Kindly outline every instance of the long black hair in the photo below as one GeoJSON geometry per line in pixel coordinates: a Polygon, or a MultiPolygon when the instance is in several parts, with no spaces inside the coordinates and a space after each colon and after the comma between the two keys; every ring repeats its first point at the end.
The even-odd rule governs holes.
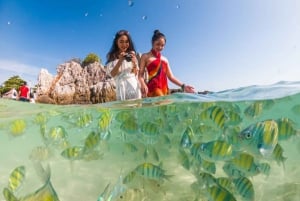
{"type": "Polygon", "coordinates": [[[124,35],[127,36],[129,42],[129,46],[127,50],[127,52],[133,51],[136,52],[135,49],[133,41],[128,31],[126,30],[121,30],[116,33],[111,47],[110,50],[107,55],[107,60],[106,65],[109,62],[114,60],[118,58],[118,54],[119,50],[118,45],[117,43],[119,38],[124,35]]]}

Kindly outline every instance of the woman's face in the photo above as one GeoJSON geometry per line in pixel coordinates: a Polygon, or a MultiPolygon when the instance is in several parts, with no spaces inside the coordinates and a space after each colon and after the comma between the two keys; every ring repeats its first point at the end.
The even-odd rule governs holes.
{"type": "Polygon", "coordinates": [[[123,35],[119,37],[117,41],[117,45],[121,53],[122,52],[126,52],[127,48],[128,50],[129,45],[129,41],[127,36],[125,35],[123,35]]]}
{"type": "Polygon", "coordinates": [[[158,52],[162,51],[165,45],[165,39],[162,37],[160,37],[160,38],[154,41],[152,46],[153,50],[157,51],[158,52]]]}

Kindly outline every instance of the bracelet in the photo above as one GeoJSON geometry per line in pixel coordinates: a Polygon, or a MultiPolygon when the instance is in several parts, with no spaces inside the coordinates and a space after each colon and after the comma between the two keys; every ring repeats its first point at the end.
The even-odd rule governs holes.
{"type": "Polygon", "coordinates": [[[182,84],[181,87],[182,92],[186,91],[185,90],[185,84],[182,84]]]}

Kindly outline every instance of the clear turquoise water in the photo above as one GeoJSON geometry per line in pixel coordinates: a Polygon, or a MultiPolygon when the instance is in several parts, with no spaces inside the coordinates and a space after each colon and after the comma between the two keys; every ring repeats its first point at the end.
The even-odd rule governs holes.
{"type": "MultiPolygon", "coordinates": [[[[61,201],[96,201],[109,183],[109,192],[118,194],[112,200],[210,200],[207,191],[208,186],[203,186],[197,178],[196,163],[188,148],[184,148],[180,142],[187,128],[192,129],[191,144],[204,143],[223,138],[237,150],[241,149],[239,142],[230,140],[230,136],[239,135],[233,131],[236,127],[240,131],[255,123],[270,119],[276,120],[284,117],[293,121],[293,126],[297,131],[300,126],[300,82],[283,82],[272,85],[264,86],[252,86],[203,95],[175,94],[160,98],[145,99],[137,101],[115,102],[93,105],[70,105],[64,106],[26,103],[8,100],[0,99],[0,190],[8,186],[10,174],[14,168],[22,165],[26,166],[26,176],[19,188],[13,193],[19,198],[35,192],[44,184],[35,168],[34,162],[39,162],[45,167],[49,165],[51,172],[51,183],[61,201]],[[125,183],[118,182],[120,178],[124,178],[144,162],[150,163],[164,170],[163,174],[172,175],[169,179],[165,179],[161,176],[141,176],[137,170],[136,175],[132,180],[125,183]],[[220,126],[219,122],[211,117],[201,117],[201,113],[211,106],[217,106],[226,112],[225,126],[220,126]],[[190,163],[191,169],[184,168],[179,157],[179,149],[184,150],[190,163]],[[230,111],[235,111],[241,117],[241,121],[229,121],[230,111]],[[79,155],[71,153],[67,156],[61,153],[71,147],[78,147],[79,155]],[[261,104],[260,110],[254,112],[249,109],[253,103],[261,104]],[[87,138],[93,131],[97,137],[87,143],[87,138]]],[[[255,200],[280,200],[287,201],[298,200],[300,196],[300,137],[298,133],[288,139],[281,139],[277,142],[284,150],[283,154],[287,159],[283,165],[270,158],[254,155],[256,163],[267,162],[271,168],[269,176],[261,173],[257,175],[248,177],[253,184],[255,200]]],[[[212,162],[216,165],[216,172],[212,174],[214,178],[227,177],[222,168],[227,159],[212,162]]],[[[244,200],[234,189],[230,194],[238,200],[244,200]]],[[[1,192],[0,200],[5,200],[1,192]]]]}

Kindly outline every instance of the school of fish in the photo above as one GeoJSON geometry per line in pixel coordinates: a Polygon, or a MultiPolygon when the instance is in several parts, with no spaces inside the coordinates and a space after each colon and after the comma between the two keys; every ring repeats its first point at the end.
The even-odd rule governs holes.
{"type": "Polygon", "coordinates": [[[208,102],[170,103],[151,105],[138,103],[136,107],[126,107],[120,108],[95,106],[91,110],[89,107],[69,112],[59,108],[53,111],[45,111],[35,114],[31,120],[16,119],[9,122],[7,126],[2,125],[0,130],[15,138],[25,137],[28,126],[36,128],[36,134],[40,139],[41,143],[37,146],[32,147],[27,160],[32,161],[35,170],[41,179],[41,187],[32,192],[23,195],[18,192],[26,183],[28,167],[23,164],[16,164],[15,168],[7,173],[8,177],[7,185],[2,188],[3,197],[7,201],[58,201],[60,196],[50,180],[57,175],[51,173],[51,168],[56,165],[52,161],[69,161],[70,166],[65,168],[76,169],[77,162],[88,163],[92,161],[98,161],[103,164],[112,153],[120,162],[124,161],[131,165],[118,166],[118,172],[111,174],[113,163],[108,164],[111,168],[91,170],[92,175],[93,171],[108,172],[109,178],[97,178],[103,183],[98,189],[97,195],[93,201],[140,200],[180,200],[203,201],[251,201],[258,200],[256,191],[255,180],[257,176],[263,176],[267,179],[272,173],[272,169],[275,165],[281,167],[285,172],[285,166],[289,160],[281,143],[300,139],[299,130],[300,120],[295,118],[300,112],[299,107],[295,106],[287,113],[278,112],[274,119],[270,115],[276,109],[278,100],[259,100],[240,103],[230,102],[208,102]],[[186,185],[189,190],[187,195],[178,196],[179,192],[175,192],[167,186],[186,185]],[[189,185],[177,183],[184,174],[188,175],[189,185]],[[84,135],[80,135],[80,140],[72,140],[77,131],[84,131],[84,135]],[[177,198],[168,199],[169,194],[176,194],[177,198]],[[174,155],[176,160],[169,161],[174,155]]]}

